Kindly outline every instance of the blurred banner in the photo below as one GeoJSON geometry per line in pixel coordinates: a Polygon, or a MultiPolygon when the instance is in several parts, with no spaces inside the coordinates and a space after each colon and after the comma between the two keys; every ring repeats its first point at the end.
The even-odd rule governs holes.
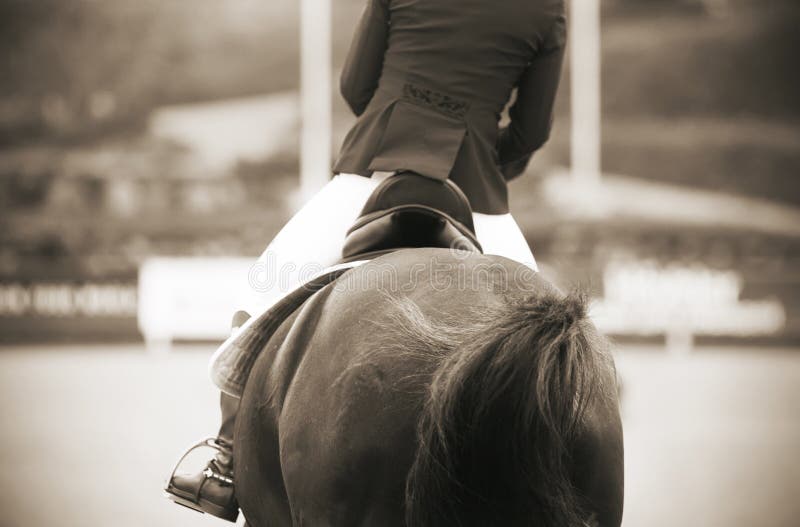
{"type": "Polygon", "coordinates": [[[26,283],[0,283],[0,342],[71,340],[76,341],[111,341],[139,339],[136,325],[137,293],[135,282],[48,282],[26,283]]]}

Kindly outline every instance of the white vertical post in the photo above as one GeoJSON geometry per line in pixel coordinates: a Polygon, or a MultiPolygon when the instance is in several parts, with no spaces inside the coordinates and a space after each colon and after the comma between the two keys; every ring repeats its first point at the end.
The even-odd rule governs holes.
{"type": "Polygon", "coordinates": [[[301,73],[300,89],[301,119],[300,165],[301,199],[305,200],[326,183],[330,177],[331,145],[332,140],[331,129],[331,76],[331,0],[300,0],[301,73]]]}
{"type": "Polygon", "coordinates": [[[571,114],[572,118],[571,137],[571,159],[573,179],[576,185],[591,186],[599,183],[601,174],[600,105],[601,86],[600,81],[600,0],[571,0],[570,56],[571,60],[571,114]]]}

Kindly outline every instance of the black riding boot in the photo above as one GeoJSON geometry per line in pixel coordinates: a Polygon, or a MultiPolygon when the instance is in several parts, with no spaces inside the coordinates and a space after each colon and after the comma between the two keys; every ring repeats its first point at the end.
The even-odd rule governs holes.
{"type": "Polygon", "coordinates": [[[173,474],[166,488],[167,497],[177,503],[198,511],[210,514],[232,522],[237,520],[239,508],[234,492],[234,482],[232,448],[233,430],[239,400],[221,392],[220,404],[222,415],[222,423],[217,438],[208,439],[192,447],[187,454],[200,446],[208,446],[217,450],[215,457],[209,462],[204,470],[188,474],[173,474]]]}
{"type": "MultiPolygon", "coordinates": [[[[220,400],[221,424],[217,437],[207,439],[191,447],[179,461],[176,470],[187,455],[199,446],[207,446],[216,449],[216,456],[209,461],[205,469],[194,474],[172,474],[165,490],[168,498],[191,509],[210,514],[232,522],[237,520],[239,509],[234,491],[233,454],[232,450],[235,421],[240,400],[221,392],[220,400]]],[[[238,312],[234,317],[232,326],[235,332],[249,317],[245,312],[238,312]]]]}

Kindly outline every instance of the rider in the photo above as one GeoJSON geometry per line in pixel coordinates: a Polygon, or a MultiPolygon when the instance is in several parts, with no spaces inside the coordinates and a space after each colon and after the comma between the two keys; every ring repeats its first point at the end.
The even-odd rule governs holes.
{"type": "MultiPolygon", "coordinates": [[[[352,225],[379,178],[404,168],[437,179],[449,178],[464,191],[473,209],[476,235],[486,253],[505,256],[536,268],[534,257],[508,207],[507,182],[523,172],[532,154],[547,141],[551,126],[553,105],[560,75],[566,36],[564,0],[519,0],[496,2],[489,0],[368,0],[341,74],[341,93],[358,118],[346,137],[334,168],[335,176],[285,225],[258,260],[269,276],[270,288],[253,284],[254,294],[243,311],[260,313],[309,277],[309,269],[319,270],[339,260],[347,229],[352,225]],[[500,115],[516,87],[516,99],[509,111],[509,126],[499,128],[500,115]]],[[[220,450],[203,473],[174,477],[167,490],[184,505],[234,521],[239,509],[234,497],[231,448],[232,428],[239,399],[223,393],[221,405],[223,420],[216,443],[220,450]]],[[[240,312],[234,326],[242,324],[240,312]]]]}

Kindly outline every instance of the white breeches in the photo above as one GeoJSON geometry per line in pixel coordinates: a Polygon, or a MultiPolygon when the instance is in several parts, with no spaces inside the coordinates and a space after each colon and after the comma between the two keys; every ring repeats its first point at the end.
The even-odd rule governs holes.
{"type": "MultiPolygon", "coordinates": [[[[371,193],[386,175],[376,175],[371,178],[346,173],[337,175],[318,192],[297,212],[273,239],[251,270],[249,279],[250,298],[242,300],[242,308],[252,314],[260,312],[325,268],[340,260],[346,232],[354,223],[371,193]]],[[[472,213],[477,237],[485,253],[503,256],[527,265],[538,271],[534,257],[518,225],[510,213],[496,215],[472,213]]]]}

